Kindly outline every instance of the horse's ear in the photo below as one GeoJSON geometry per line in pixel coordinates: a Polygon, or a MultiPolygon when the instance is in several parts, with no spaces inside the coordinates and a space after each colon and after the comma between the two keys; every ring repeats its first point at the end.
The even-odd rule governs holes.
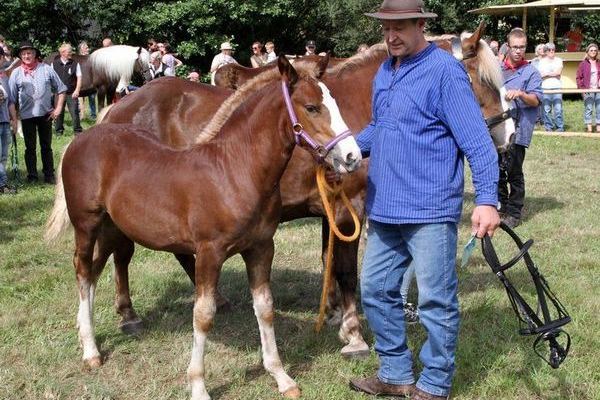
{"type": "Polygon", "coordinates": [[[286,56],[283,54],[281,54],[278,59],[278,68],[282,76],[286,78],[291,87],[296,83],[298,79],[298,75],[296,71],[290,63],[286,56]]]}
{"type": "Polygon", "coordinates": [[[463,40],[462,45],[463,54],[465,59],[470,58],[476,56],[479,45],[480,40],[484,33],[485,29],[485,22],[482,21],[479,25],[475,32],[467,39],[463,40]]]}
{"type": "Polygon", "coordinates": [[[142,52],[143,48],[140,46],[137,51],[138,57],[142,52]]]}
{"type": "Polygon", "coordinates": [[[325,56],[319,56],[319,60],[317,64],[317,79],[320,79],[326,71],[330,58],[330,53],[329,50],[325,56]]]}

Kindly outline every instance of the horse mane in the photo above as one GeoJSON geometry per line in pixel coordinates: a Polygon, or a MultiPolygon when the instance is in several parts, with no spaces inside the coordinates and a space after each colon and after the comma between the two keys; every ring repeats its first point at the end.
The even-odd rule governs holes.
{"type": "Polygon", "coordinates": [[[328,73],[336,74],[337,78],[347,71],[352,70],[359,67],[369,63],[374,60],[379,59],[382,55],[387,56],[388,52],[386,43],[379,43],[374,45],[373,45],[366,51],[352,56],[343,62],[330,69],[328,69],[328,73]]]}
{"type": "MultiPolygon", "coordinates": [[[[90,62],[94,70],[104,74],[111,79],[118,80],[122,78],[125,81],[129,82],[133,73],[134,62],[138,57],[138,51],[139,47],[124,45],[115,45],[95,50],[90,56],[90,62]]],[[[149,54],[147,50],[142,48],[140,55],[141,62],[148,66],[149,64],[149,54]]]]}
{"type": "MultiPolygon", "coordinates": [[[[503,86],[503,79],[501,71],[498,64],[498,60],[489,46],[484,40],[480,39],[479,41],[478,52],[477,56],[479,61],[478,68],[478,75],[481,81],[491,87],[500,90],[503,86]]],[[[440,41],[448,41],[460,36],[450,34],[442,34],[444,35],[432,36],[426,36],[426,40],[431,42],[440,41]]],[[[463,32],[460,37],[461,41],[472,36],[472,33],[468,32],[463,32]]]]}
{"type": "MultiPolygon", "coordinates": [[[[208,142],[216,136],[236,109],[250,96],[274,81],[279,81],[281,77],[278,68],[274,68],[261,73],[245,83],[241,86],[229,97],[224,101],[208,124],[205,127],[196,137],[194,144],[202,144],[208,142]]],[[[316,79],[316,63],[307,64],[301,65],[297,65],[294,67],[299,76],[299,80],[306,77],[316,79]]]]}

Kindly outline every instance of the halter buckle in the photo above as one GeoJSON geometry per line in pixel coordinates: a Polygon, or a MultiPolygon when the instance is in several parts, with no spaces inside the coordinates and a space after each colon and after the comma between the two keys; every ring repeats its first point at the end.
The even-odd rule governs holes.
{"type": "Polygon", "coordinates": [[[292,128],[296,135],[297,135],[301,134],[304,129],[301,123],[297,122],[292,125],[292,128]]]}

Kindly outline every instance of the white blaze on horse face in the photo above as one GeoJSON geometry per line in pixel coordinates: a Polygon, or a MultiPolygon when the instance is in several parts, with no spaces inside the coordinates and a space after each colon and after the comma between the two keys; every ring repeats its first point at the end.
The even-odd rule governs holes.
{"type": "MultiPolygon", "coordinates": [[[[513,118],[508,118],[500,125],[503,129],[504,137],[502,142],[507,143],[505,147],[506,149],[511,143],[511,137],[515,134],[516,130],[515,124],[513,118]]],[[[500,96],[502,104],[503,111],[507,111],[511,109],[516,107],[514,100],[508,101],[507,102],[506,97],[507,89],[503,86],[500,90],[500,96]]]]}
{"type": "MultiPolygon", "coordinates": [[[[342,173],[351,172],[355,170],[359,167],[361,159],[361,152],[353,136],[349,136],[337,143],[337,144],[326,158],[333,157],[332,164],[336,171],[342,173]]],[[[336,102],[326,85],[321,82],[317,82],[323,93],[323,103],[328,110],[331,117],[331,128],[336,136],[338,136],[350,130],[342,117],[336,102]]]]}

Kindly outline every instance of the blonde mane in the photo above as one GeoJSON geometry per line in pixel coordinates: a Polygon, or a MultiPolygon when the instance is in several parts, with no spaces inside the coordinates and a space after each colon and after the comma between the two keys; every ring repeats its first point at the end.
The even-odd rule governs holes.
{"type": "MultiPolygon", "coordinates": [[[[500,90],[504,84],[502,74],[499,65],[498,60],[489,46],[485,41],[480,39],[477,54],[479,62],[478,67],[478,75],[481,81],[494,88],[500,90]]],[[[437,36],[426,36],[426,40],[431,42],[436,41],[449,41],[457,37],[457,35],[444,34],[437,36]]],[[[460,35],[460,39],[463,40],[472,36],[472,33],[464,32],[460,35]]]]}
{"type": "Polygon", "coordinates": [[[328,73],[335,74],[339,77],[345,72],[359,67],[369,63],[375,59],[379,59],[382,55],[387,56],[388,52],[386,43],[379,43],[372,46],[366,51],[352,56],[342,63],[337,65],[329,70],[328,68],[328,73]]]}
{"type": "MultiPolygon", "coordinates": [[[[196,137],[194,144],[202,144],[208,142],[216,136],[236,109],[253,94],[272,82],[280,80],[281,75],[277,67],[261,73],[245,83],[241,86],[228,98],[224,101],[208,124],[196,137]]],[[[311,64],[297,65],[294,67],[300,79],[307,77],[315,79],[316,62],[311,64]]]]}

